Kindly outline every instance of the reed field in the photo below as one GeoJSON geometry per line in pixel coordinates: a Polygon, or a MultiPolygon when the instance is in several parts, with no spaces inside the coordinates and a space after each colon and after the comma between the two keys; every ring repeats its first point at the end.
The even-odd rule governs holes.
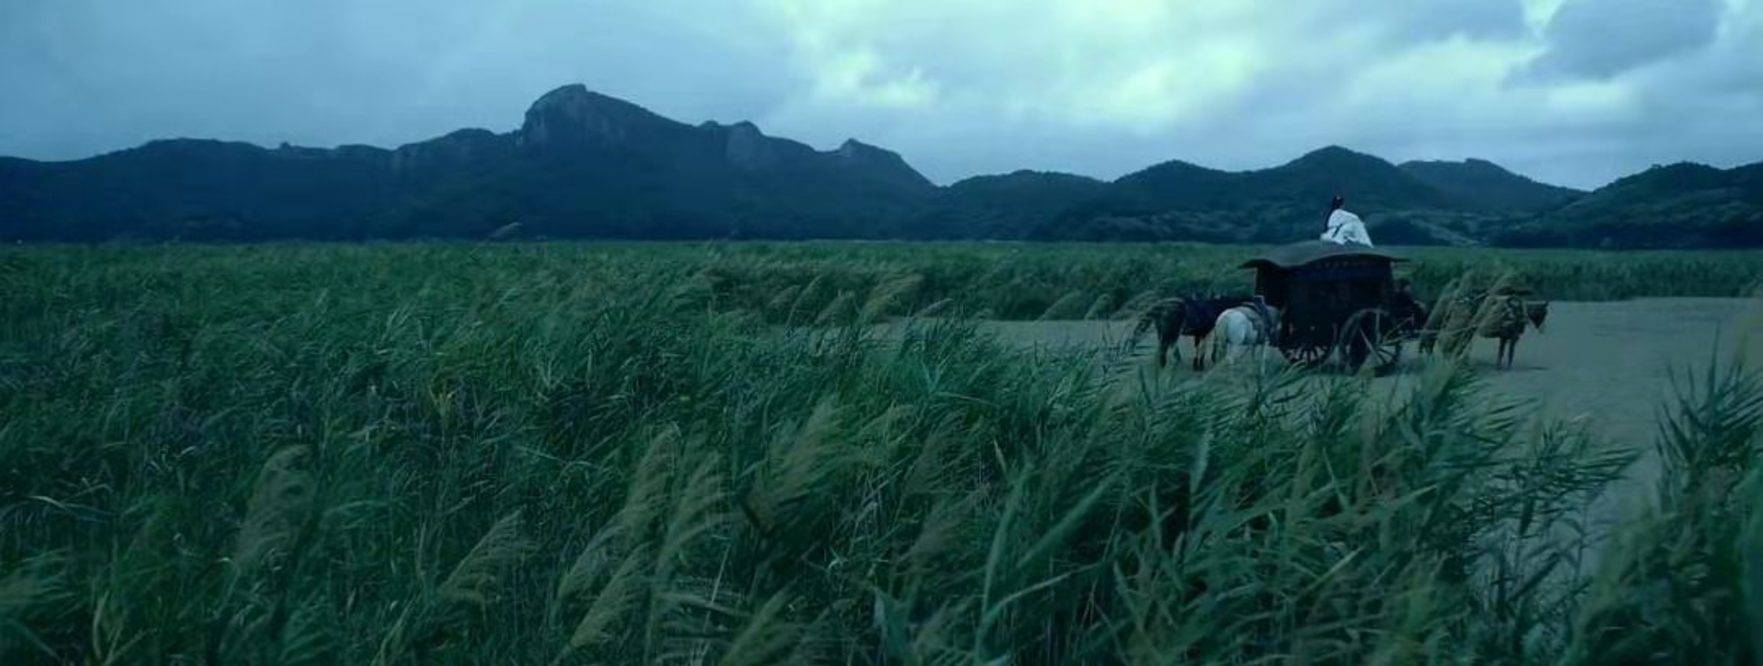
{"type": "MultiPolygon", "coordinates": [[[[1247,289],[1243,247],[971,244],[535,244],[5,247],[0,259],[0,663],[1286,663],[1753,663],[1763,652],[1762,378],[1737,362],[1682,369],[1654,449],[1612,447],[1577,424],[1539,421],[1525,403],[1491,391],[1469,366],[1437,363],[1398,397],[1367,389],[1368,378],[1284,370],[1181,382],[1117,347],[1061,353],[1010,348],[978,332],[975,319],[1126,318],[1155,295],[1247,289]],[[1641,454],[1658,456],[1663,473],[1643,491],[1646,508],[1605,535],[1586,523],[1584,510],[1641,454]],[[903,317],[904,333],[882,343],[868,324],[903,317]]],[[[1407,273],[1424,295],[1471,267],[1509,267],[1546,299],[1749,295],[1763,273],[1763,254],[1417,250],[1407,273]]]]}
{"type": "MultiPolygon", "coordinates": [[[[1071,319],[1137,315],[1148,298],[1197,293],[1244,293],[1252,287],[1252,275],[1238,266],[1262,247],[1181,244],[851,243],[710,246],[702,254],[726,306],[760,309],[775,317],[792,318],[788,307],[775,307],[779,296],[796,297],[813,283],[808,306],[822,306],[842,292],[860,294],[882,283],[903,278],[918,281],[912,292],[920,306],[943,300],[969,314],[998,319],[1071,319]]],[[[1398,266],[1398,275],[1412,280],[1418,293],[1431,299],[1451,281],[1468,272],[1511,273],[1543,299],[1601,301],[1648,296],[1750,296],[1763,281],[1763,253],[1700,251],[1617,252],[1432,248],[1395,248],[1389,250],[1412,261],[1398,266]]],[[[678,250],[667,246],[637,246],[633,251],[678,257],[678,250]]]]}

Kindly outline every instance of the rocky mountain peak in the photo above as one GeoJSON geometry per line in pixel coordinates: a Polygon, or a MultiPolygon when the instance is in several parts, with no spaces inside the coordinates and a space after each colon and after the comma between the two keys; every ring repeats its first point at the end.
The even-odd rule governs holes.
{"type": "Polygon", "coordinates": [[[896,183],[931,189],[935,187],[930,181],[909,166],[902,157],[895,152],[861,142],[854,139],[847,139],[832,154],[837,164],[847,169],[863,171],[879,178],[890,180],[896,183]]]}
{"type": "Polygon", "coordinates": [[[634,104],[589,90],[585,85],[577,83],[560,87],[543,95],[528,108],[520,133],[522,146],[553,147],[618,144],[643,136],[684,126],[662,117],[634,104]]]}
{"type": "Polygon", "coordinates": [[[726,133],[725,156],[731,165],[744,170],[759,170],[777,167],[783,162],[784,158],[780,150],[780,141],[765,136],[754,123],[743,121],[727,126],[716,126],[726,133]]]}

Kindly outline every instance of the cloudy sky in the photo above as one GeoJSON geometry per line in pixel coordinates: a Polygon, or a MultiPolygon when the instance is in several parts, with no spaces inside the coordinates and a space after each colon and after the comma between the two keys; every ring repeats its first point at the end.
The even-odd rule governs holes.
{"type": "Polygon", "coordinates": [[[1544,180],[1589,188],[1656,163],[1691,160],[1727,166],[1763,160],[1763,0],[506,0],[2,0],[0,12],[0,154],[45,159],[77,158],[171,136],[226,138],[261,143],[398,145],[468,126],[512,130],[532,98],[574,81],[686,122],[754,120],[767,132],[831,149],[848,136],[894,149],[936,181],[1027,167],[1111,178],[1169,158],[1234,169],[1275,165],[1322,145],[1337,144],[1398,160],[1484,157],[1544,180]]]}

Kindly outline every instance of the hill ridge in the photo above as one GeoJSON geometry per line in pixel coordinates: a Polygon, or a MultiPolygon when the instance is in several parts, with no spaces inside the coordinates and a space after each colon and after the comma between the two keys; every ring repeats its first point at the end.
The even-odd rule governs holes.
{"type": "Polygon", "coordinates": [[[976,175],[941,187],[926,179],[899,153],[852,138],[826,150],[764,132],[753,121],[684,123],[574,82],[538,96],[512,131],[467,128],[389,148],[362,145],[266,147],[219,139],[170,138],[76,160],[50,162],[0,157],[0,239],[86,241],[130,238],[241,241],[281,239],[343,240],[426,237],[480,238],[515,221],[530,236],[620,238],[1005,238],[1280,242],[1312,235],[1329,197],[1343,193],[1381,237],[1406,242],[1489,242],[1523,244],[1583,244],[1582,228],[1599,244],[1638,245],[1744,239],[1763,204],[1763,164],[1728,170],[1685,164],[1657,167],[1588,193],[1535,181],[1484,159],[1414,160],[1398,164],[1333,143],[1270,167],[1229,172],[1174,158],[1107,181],[1062,172],[1026,170],[976,175]],[[1677,235],[1635,231],[1661,202],[1670,201],[1677,235]],[[1700,215],[1713,215],[1723,230],[1713,235],[1681,234],[1700,215]]]}

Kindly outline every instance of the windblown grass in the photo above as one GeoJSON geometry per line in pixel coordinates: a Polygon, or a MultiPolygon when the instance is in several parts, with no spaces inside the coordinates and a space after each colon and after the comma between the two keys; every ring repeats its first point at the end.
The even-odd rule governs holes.
{"type": "MultiPolygon", "coordinates": [[[[1098,318],[1135,314],[1144,300],[1199,292],[1240,293],[1251,290],[1253,276],[1237,267],[1260,249],[1246,246],[1086,244],[857,244],[815,243],[788,245],[749,244],[717,246],[704,252],[716,292],[728,305],[761,310],[779,321],[788,314],[764,305],[781,292],[815,282],[822,292],[808,302],[822,304],[842,293],[862,294],[902,275],[919,278],[916,288],[902,292],[901,307],[951,299],[958,310],[987,317],[1020,320],[1098,318]]],[[[1394,248],[1397,253],[1415,260],[1397,268],[1429,300],[1465,271],[1510,272],[1544,300],[1615,300],[1647,296],[1747,296],[1763,282],[1763,252],[1614,252],[1429,248],[1394,248]]],[[[672,257],[688,255],[677,247],[642,246],[633,252],[672,257]]],[[[900,307],[892,315],[911,311],[900,307]]]]}
{"type": "Polygon", "coordinates": [[[0,658],[22,661],[289,663],[826,662],[1322,661],[1744,661],[1756,655],[1760,521],[1756,442],[1763,387],[1743,369],[1709,370],[1687,385],[1661,438],[1662,474],[1653,514],[1601,549],[1580,512],[1630,457],[1483,391],[1472,373],[1444,366],[1403,396],[1374,394],[1359,379],[1285,374],[1185,386],[1160,381],[1114,350],[1061,356],[1008,351],[956,318],[916,321],[898,344],[869,341],[863,322],[913,310],[1041,313],[1098,311],[1067,282],[1041,304],[998,290],[976,294],[941,261],[1006,249],[940,248],[858,280],[812,246],[691,249],[529,245],[74,249],[8,251],[0,338],[0,658]],[[805,272],[749,297],[730,267],[794,265],[805,272]],[[833,326],[830,336],[772,321],[833,326]]]}

